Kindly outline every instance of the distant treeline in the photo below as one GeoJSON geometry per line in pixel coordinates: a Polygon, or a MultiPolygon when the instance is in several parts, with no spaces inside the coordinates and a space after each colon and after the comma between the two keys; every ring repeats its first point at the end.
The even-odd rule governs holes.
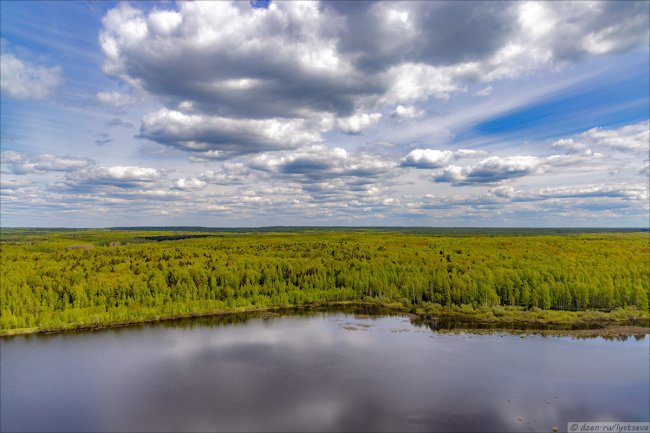
{"type": "Polygon", "coordinates": [[[203,238],[211,236],[206,234],[183,234],[179,235],[163,235],[143,236],[138,238],[153,241],[160,242],[164,241],[189,239],[196,238],[203,238]]]}
{"type": "Polygon", "coordinates": [[[98,325],[231,310],[247,307],[294,306],[342,301],[369,301],[415,308],[434,306],[510,306],[563,310],[610,309],[631,306],[647,311],[650,288],[650,251],[647,233],[587,233],[528,235],[475,234],[462,236],[378,230],[313,230],[294,232],[223,233],[219,236],[196,233],[90,230],[44,232],[3,230],[1,250],[1,329],[30,328],[58,328],[69,325],[98,325]]]}
{"type": "Polygon", "coordinates": [[[331,231],[342,232],[389,232],[454,236],[481,235],[535,235],[605,233],[623,233],[646,232],[650,231],[648,228],[596,228],[592,227],[582,228],[522,228],[484,227],[394,227],[368,226],[278,226],[256,227],[233,227],[229,228],[194,226],[144,226],[142,227],[114,227],[107,230],[124,231],[136,231],[213,232],[247,233],[270,232],[290,232],[294,233],[331,231]]]}

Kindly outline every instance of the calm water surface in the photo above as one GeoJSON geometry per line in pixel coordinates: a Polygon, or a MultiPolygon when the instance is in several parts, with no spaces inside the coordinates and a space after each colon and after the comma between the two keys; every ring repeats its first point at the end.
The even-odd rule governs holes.
{"type": "Polygon", "coordinates": [[[647,336],[617,341],[532,336],[524,337],[501,334],[480,335],[435,333],[400,316],[355,316],[350,314],[323,312],[270,318],[211,318],[91,332],[0,339],[1,359],[1,431],[287,431],[550,431],[554,425],[565,431],[567,421],[647,421],[650,417],[650,340],[647,336]]]}

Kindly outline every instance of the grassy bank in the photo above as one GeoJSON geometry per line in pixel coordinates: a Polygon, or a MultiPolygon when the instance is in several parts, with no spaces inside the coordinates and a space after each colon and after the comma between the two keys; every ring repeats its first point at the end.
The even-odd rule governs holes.
{"type": "Polygon", "coordinates": [[[493,332],[498,329],[516,333],[526,333],[533,332],[547,335],[610,336],[637,335],[641,333],[650,333],[650,314],[646,311],[641,311],[633,307],[617,309],[611,312],[593,311],[574,312],[541,310],[537,309],[525,310],[519,307],[490,307],[475,308],[467,306],[449,308],[438,305],[429,305],[423,308],[415,308],[397,303],[389,303],[374,301],[361,302],[349,301],[271,307],[243,307],[231,309],[147,317],[134,320],[117,320],[100,323],[89,323],[67,324],[59,326],[23,328],[0,330],[0,337],[41,333],[51,333],[81,330],[96,330],[195,317],[203,317],[280,311],[287,312],[303,310],[316,310],[352,307],[376,307],[378,312],[393,312],[407,315],[423,324],[431,323],[434,329],[441,321],[454,327],[441,329],[446,332],[468,331],[475,332],[493,332]]]}
{"type": "Polygon", "coordinates": [[[505,326],[530,325],[528,326],[541,325],[548,326],[552,325],[570,327],[597,325],[621,325],[625,324],[650,326],[650,312],[641,310],[634,307],[618,308],[610,312],[596,311],[592,310],[580,311],[541,310],[537,308],[527,309],[519,307],[486,307],[474,308],[470,306],[466,306],[447,308],[434,305],[427,308],[415,308],[415,314],[422,317],[448,318],[458,321],[464,321],[505,326]]]}

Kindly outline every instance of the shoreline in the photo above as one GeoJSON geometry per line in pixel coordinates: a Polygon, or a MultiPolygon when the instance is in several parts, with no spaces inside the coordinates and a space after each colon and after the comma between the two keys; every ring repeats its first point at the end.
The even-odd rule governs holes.
{"type": "Polygon", "coordinates": [[[482,308],[469,312],[466,308],[440,308],[414,309],[399,304],[355,301],[334,302],[291,306],[263,307],[241,307],[236,309],[171,315],[100,324],[73,324],[47,328],[24,328],[0,330],[0,338],[8,338],[21,335],[52,334],[81,331],[97,331],[105,329],[119,328],[185,319],[227,316],[241,314],[313,311],[341,308],[376,308],[386,314],[393,313],[407,316],[420,325],[429,327],[433,332],[444,333],[464,333],[483,334],[503,332],[515,335],[571,336],[576,338],[603,337],[610,338],[636,336],[650,334],[650,313],[636,310],[617,312],[542,310],[535,311],[512,307],[482,308]]]}

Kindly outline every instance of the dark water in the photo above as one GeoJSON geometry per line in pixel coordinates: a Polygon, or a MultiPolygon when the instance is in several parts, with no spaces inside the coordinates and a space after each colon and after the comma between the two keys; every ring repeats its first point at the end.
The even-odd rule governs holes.
{"type": "Polygon", "coordinates": [[[614,341],[533,336],[445,334],[414,325],[406,317],[366,316],[324,312],[268,318],[213,318],[90,332],[1,339],[1,431],[213,431],[217,430],[236,431],[549,431],[556,425],[564,432],[567,421],[649,421],[650,339],[645,337],[614,341]]]}

